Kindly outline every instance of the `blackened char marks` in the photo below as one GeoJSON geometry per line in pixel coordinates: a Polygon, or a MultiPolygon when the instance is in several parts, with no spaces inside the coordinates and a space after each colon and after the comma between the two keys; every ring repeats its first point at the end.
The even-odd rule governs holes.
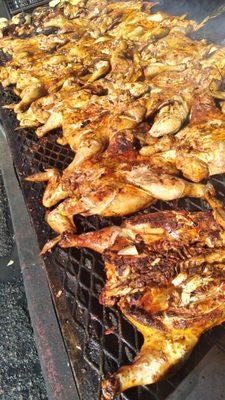
{"type": "Polygon", "coordinates": [[[12,58],[9,54],[5,53],[4,53],[2,49],[0,49],[0,67],[5,65],[7,62],[12,60],[12,58]]]}

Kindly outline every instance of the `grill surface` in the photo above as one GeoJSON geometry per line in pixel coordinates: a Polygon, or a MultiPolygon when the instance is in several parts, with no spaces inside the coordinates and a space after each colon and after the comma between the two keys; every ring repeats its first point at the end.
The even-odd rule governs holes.
{"type": "Polygon", "coordinates": [[[35,7],[45,4],[49,1],[47,0],[5,0],[5,3],[9,12],[12,15],[21,12],[29,10],[34,8],[35,7]]]}
{"type": "MultiPolygon", "coordinates": [[[[105,280],[103,264],[100,256],[89,250],[65,249],[56,248],[44,258],[50,286],[64,338],[76,379],[79,393],[82,400],[98,400],[100,389],[100,380],[102,375],[116,370],[122,365],[130,362],[140,348],[142,341],[142,337],[122,315],[117,308],[109,309],[99,304],[98,297],[105,280]],[[106,334],[109,329],[111,334],[106,334]]],[[[56,143],[57,132],[39,140],[31,129],[14,131],[18,125],[15,115],[12,111],[0,109],[1,115],[13,156],[15,168],[36,233],[41,248],[52,233],[44,221],[44,209],[41,203],[42,196],[45,185],[26,183],[23,177],[48,167],[55,167],[61,170],[65,168],[73,158],[73,154],[68,147],[62,147],[56,143]]],[[[224,327],[221,326],[203,336],[187,362],[174,375],[159,383],[146,387],[141,387],[130,390],[120,396],[119,400],[163,400],[172,392],[209,350],[225,333],[224,327]]],[[[121,222],[121,220],[105,219],[95,216],[87,218],[77,216],[75,221],[78,228],[78,233],[98,229],[111,224],[121,222]]],[[[168,209],[184,208],[191,211],[203,210],[206,206],[202,201],[186,199],[178,202],[168,203],[159,202],[144,212],[168,209]]],[[[11,14],[31,8],[40,3],[47,3],[34,0],[11,0],[6,2],[11,14]]],[[[217,176],[210,179],[222,200],[225,196],[225,176],[217,176]]],[[[15,101],[16,97],[11,90],[3,91],[1,87],[0,94],[0,105],[9,104],[15,101]]]]}
{"type": "MultiPolygon", "coordinates": [[[[119,366],[131,362],[143,342],[141,336],[116,308],[108,309],[99,304],[98,297],[104,282],[104,274],[103,263],[100,257],[90,250],[80,250],[74,249],[64,250],[56,247],[53,252],[45,257],[45,262],[51,289],[55,300],[57,313],[59,318],[71,361],[77,379],[78,389],[83,400],[98,399],[100,388],[100,379],[103,374],[117,370],[119,366]],[[110,334],[105,334],[106,329],[112,330],[110,334]],[[66,297],[66,304],[60,299],[66,297]],[[61,288],[64,293],[59,297],[61,288]]],[[[15,168],[37,235],[41,247],[52,233],[44,221],[44,209],[41,204],[41,199],[44,186],[37,184],[32,184],[24,182],[24,176],[47,167],[65,168],[72,159],[72,154],[69,148],[58,145],[55,141],[57,134],[39,140],[31,130],[24,130],[14,131],[17,124],[16,118],[13,112],[8,110],[2,110],[1,115],[7,134],[11,150],[14,158],[15,168]]],[[[124,399],[131,400],[147,400],[165,399],[201,359],[221,335],[225,334],[224,328],[220,327],[204,335],[186,363],[176,374],[157,384],[130,390],[120,396],[120,400],[124,399]]],[[[76,223],[79,232],[94,230],[119,221],[111,219],[105,219],[95,216],[87,218],[77,216],[76,223]]],[[[203,201],[187,199],[179,202],[169,203],[159,203],[145,212],[165,209],[185,207],[186,209],[195,211],[204,209],[203,201]]],[[[223,176],[217,176],[211,180],[223,199],[225,180],[223,176]]],[[[8,104],[15,101],[15,95],[10,91],[1,91],[1,104],[8,104]]]]}

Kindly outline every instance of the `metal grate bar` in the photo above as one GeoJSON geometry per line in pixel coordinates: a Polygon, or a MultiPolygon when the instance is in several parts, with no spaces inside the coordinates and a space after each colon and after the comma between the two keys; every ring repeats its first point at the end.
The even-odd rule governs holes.
{"type": "Polygon", "coordinates": [[[44,5],[44,4],[48,3],[48,0],[4,0],[5,4],[10,15],[12,16],[20,12],[30,11],[38,6],[44,5]]]}

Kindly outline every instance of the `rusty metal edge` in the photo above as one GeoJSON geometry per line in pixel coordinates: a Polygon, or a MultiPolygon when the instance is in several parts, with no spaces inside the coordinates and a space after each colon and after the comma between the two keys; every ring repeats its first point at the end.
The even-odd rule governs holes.
{"type": "Polygon", "coordinates": [[[47,279],[47,275],[44,263],[39,254],[39,249],[35,234],[32,226],[29,217],[20,187],[15,172],[12,158],[2,126],[0,124],[0,165],[10,209],[20,263],[24,284],[30,316],[42,370],[46,385],[49,400],[79,400],[79,397],[74,377],[69,360],[56,314],[47,279]]]}

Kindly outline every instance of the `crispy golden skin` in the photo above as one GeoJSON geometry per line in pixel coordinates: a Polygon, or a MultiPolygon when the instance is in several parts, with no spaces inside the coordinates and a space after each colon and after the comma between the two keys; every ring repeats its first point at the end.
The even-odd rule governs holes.
{"type": "MultiPolygon", "coordinates": [[[[57,233],[74,230],[73,216],[79,213],[86,215],[96,214],[107,216],[129,214],[147,206],[157,199],[170,200],[186,196],[204,197],[207,189],[201,184],[193,184],[177,175],[182,171],[185,177],[198,183],[207,176],[224,170],[221,155],[224,146],[215,142],[218,129],[212,123],[213,137],[204,141],[210,144],[209,155],[200,150],[201,156],[192,156],[195,139],[201,131],[193,125],[193,111],[196,104],[196,92],[199,97],[199,108],[207,96],[211,99],[220,95],[221,72],[223,68],[223,49],[203,41],[193,41],[186,34],[200,27],[195,23],[182,17],[172,17],[161,12],[153,13],[151,4],[147,5],[140,2],[113,3],[88,1],[79,1],[74,5],[61,1],[56,8],[40,8],[25,22],[20,16],[14,28],[14,38],[11,28],[3,37],[0,47],[13,58],[0,68],[0,76],[4,86],[15,84],[15,91],[21,99],[13,108],[22,127],[34,127],[39,138],[57,128],[62,128],[62,137],[58,138],[59,144],[68,144],[76,154],[73,162],[61,175],[54,169],[33,175],[29,181],[48,181],[43,200],[44,207],[58,206],[45,215],[48,223],[57,233]],[[133,146],[137,140],[142,147],[139,157],[133,146]],[[23,33],[29,24],[29,36],[24,38],[23,33]],[[185,129],[193,131],[185,135],[185,129]],[[190,124],[182,130],[189,119],[190,124]],[[50,30],[46,36],[46,28],[50,30]]],[[[204,140],[202,134],[196,146],[204,140]]]]}

